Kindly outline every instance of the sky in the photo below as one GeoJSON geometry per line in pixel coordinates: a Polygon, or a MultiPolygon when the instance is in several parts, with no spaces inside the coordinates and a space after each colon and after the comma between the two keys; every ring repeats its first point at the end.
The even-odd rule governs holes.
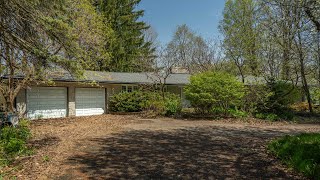
{"type": "Polygon", "coordinates": [[[197,33],[203,36],[204,38],[215,39],[221,36],[219,32],[218,27],[219,22],[222,18],[222,13],[224,6],[225,0],[142,0],[137,8],[145,10],[145,15],[140,19],[151,25],[155,30],[158,34],[158,40],[161,44],[165,44],[169,42],[172,38],[174,32],[178,25],[186,24],[193,30],[197,33]]]}

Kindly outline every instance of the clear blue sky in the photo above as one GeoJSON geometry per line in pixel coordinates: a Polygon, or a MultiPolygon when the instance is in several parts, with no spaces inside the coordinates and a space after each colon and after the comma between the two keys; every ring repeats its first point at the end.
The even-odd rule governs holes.
{"type": "Polygon", "coordinates": [[[186,24],[192,29],[204,37],[213,39],[218,37],[220,34],[218,28],[219,21],[222,19],[222,13],[224,6],[225,0],[142,0],[137,9],[145,9],[145,14],[142,20],[146,22],[152,26],[156,30],[158,34],[158,40],[163,44],[164,44],[170,41],[177,26],[182,24],[186,24]]]}

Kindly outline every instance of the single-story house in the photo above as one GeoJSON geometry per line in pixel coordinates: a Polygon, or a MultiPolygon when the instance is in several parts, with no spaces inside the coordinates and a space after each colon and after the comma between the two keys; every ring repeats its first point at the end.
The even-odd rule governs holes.
{"type": "MultiPolygon", "coordinates": [[[[20,92],[16,98],[16,109],[21,113],[26,114],[26,117],[31,119],[48,118],[54,118],[78,116],[82,116],[99,115],[108,113],[110,97],[117,93],[124,91],[130,92],[136,89],[140,84],[151,84],[157,82],[164,81],[151,73],[126,73],[108,72],[84,71],[84,80],[77,80],[68,73],[52,73],[50,79],[54,80],[54,85],[50,86],[46,84],[40,85],[34,85],[20,91],[20,92]]],[[[184,97],[183,87],[189,83],[190,74],[180,73],[176,74],[170,74],[165,82],[166,88],[168,92],[175,93],[181,97],[183,104],[188,104],[184,97]]]]}
{"type": "MultiPolygon", "coordinates": [[[[167,77],[165,82],[163,78],[157,76],[152,73],[127,73],[111,72],[89,71],[84,71],[84,77],[81,81],[75,78],[66,72],[62,71],[63,72],[51,72],[49,78],[54,81],[54,85],[42,84],[36,84],[32,85],[26,89],[21,90],[16,98],[16,108],[21,114],[25,114],[27,118],[33,119],[46,118],[55,118],[79,116],[101,115],[102,114],[109,113],[109,102],[111,97],[115,94],[125,91],[130,92],[135,90],[140,85],[150,84],[165,83],[167,92],[176,94],[181,97],[183,107],[189,106],[189,102],[185,99],[184,88],[189,82],[190,74],[184,73],[174,72],[167,77]]],[[[266,83],[264,78],[249,76],[245,80],[246,85],[262,84],[266,83]]],[[[0,104],[4,101],[0,99],[0,104]]],[[[240,76],[237,80],[241,81],[240,76]]],[[[19,79],[19,75],[15,78],[19,79]]]]}

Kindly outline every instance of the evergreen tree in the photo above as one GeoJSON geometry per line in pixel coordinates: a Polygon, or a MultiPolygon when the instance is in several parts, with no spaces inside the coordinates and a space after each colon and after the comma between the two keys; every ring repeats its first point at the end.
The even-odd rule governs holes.
{"type": "Polygon", "coordinates": [[[139,72],[144,71],[151,67],[150,59],[152,59],[152,56],[155,50],[152,46],[152,42],[146,42],[143,32],[150,27],[144,22],[138,20],[143,16],[144,12],[143,10],[136,10],[136,6],[139,4],[140,0],[101,0],[97,5],[99,11],[103,14],[105,23],[109,24],[113,31],[113,38],[106,46],[107,49],[112,52],[110,62],[108,67],[101,67],[100,70],[112,71],[125,72],[139,72]]]}

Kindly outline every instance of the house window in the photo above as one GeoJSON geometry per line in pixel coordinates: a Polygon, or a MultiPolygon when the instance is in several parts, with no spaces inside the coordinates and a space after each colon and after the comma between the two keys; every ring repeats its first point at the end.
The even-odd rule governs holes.
{"type": "Polygon", "coordinates": [[[127,86],[122,86],[122,92],[127,92],[127,86]]]}
{"type": "Polygon", "coordinates": [[[130,85],[123,85],[122,88],[122,92],[132,92],[138,90],[138,86],[130,85]]]}

